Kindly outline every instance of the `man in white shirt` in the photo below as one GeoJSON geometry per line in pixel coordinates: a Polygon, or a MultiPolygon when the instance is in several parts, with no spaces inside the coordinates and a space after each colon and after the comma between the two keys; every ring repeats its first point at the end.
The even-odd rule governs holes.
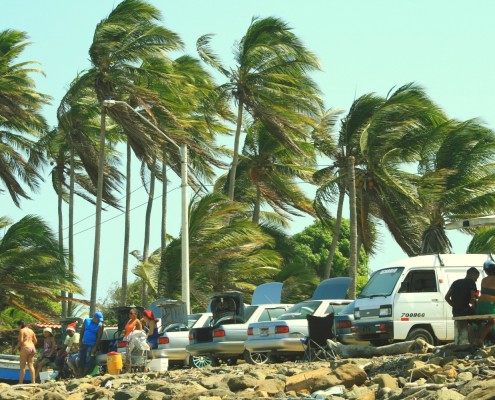
{"type": "Polygon", "coordinates": [[[76,332],[75,333],[76,321],[67,326],[66,331],[66,337],[64,342],[64,346],[66,346],[66,351],[69,356],[68,361],[69,366],[74,372],[76,376],[78,375],[77,358],[79,352],[79,348],[80,334],[76,332]]]}

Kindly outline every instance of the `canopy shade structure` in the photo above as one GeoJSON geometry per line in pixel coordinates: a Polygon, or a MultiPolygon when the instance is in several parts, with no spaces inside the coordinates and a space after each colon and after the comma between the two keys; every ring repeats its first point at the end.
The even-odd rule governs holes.
{"type": "Polygon", "coordinates": [[[495,215],[489,215],[491,216],[486,216],[473,218],[469,219],[456,221],[446,224],[445,227],[447,229],[460,229],[472,227],[480,227],[495,226],[495,215]]]}

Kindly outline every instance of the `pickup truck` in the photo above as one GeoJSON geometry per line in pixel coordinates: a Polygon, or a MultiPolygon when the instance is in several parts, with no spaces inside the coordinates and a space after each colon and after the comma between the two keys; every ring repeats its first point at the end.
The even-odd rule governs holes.
{"type": "Polygon", "coordinates": [[[351,300],[345,299],[350,282],[350,278],[332,278],[321,282],[314,292],[312,299],[298,303],[276,319],[271,321],[262,321],[248,324],[248,336],[244,344],[243,358],[251,364],[263,364],[274,358],[296,359],[304,354],[304,348],[301,339],[308,335],[307,315],[322,316],[332,313],[336,316],[351,300]]]}
{"type": "Polygon", "coordinates": [[[210,326],[199,328],[193,328],[189,333],[189,345],[185,348],[190,355],[189,365],[199,368],[214,365],[218,365],[221,361],[225,361],[232,365],[236,363],[238,358],[242,357],[244,349],[244,342],[247,337],[247,327],[249,323],[260,321],[270,321],[276,319],[292,306],[280,303],[282,284],[276,282],[258,286],[254,292],[252,305],[244,305],[242,294],[234,291],[219,293],[211,298],[209,308],[213,314],[210,326]]]}

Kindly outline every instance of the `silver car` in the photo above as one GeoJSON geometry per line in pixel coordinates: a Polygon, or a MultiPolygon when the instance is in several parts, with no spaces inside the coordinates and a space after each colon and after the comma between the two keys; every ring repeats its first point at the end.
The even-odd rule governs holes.
{"type": "Polygon", "coordinates": [[[159,358],[166,357],[172,365],[177,364],[187,366],[189,365],[189,355],[185,348],[189,343],[189,332],[191,328],[200,328],[205,326],[209,326],[212,317],[212,313],[199,313],[188,315],[188,324],[172,324],[165,328],[158,339],[158,348],[151,351],[154,358],[159,358]]]}
{"type": "Polygon", "coordinates": [[[332,313],[336,314],[352,301],[350,300],[308,300],[295,305],[274,321],[267,321],[248,324],[248,337],[244,344],[244,359],[251,364],[263,364],[267,362],[272,358],[296,359],[304,354],[305,348],[301,339],[308,335],[308,325],[306,315],[323,316],[332,313]]]}

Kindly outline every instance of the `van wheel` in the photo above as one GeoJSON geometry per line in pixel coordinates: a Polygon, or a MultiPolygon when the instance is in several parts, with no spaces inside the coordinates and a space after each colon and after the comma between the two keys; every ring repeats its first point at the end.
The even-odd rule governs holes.
{"type": "Polygon", "coordinates": [[[406,340],[412,340],[421,339],[431,345],[435,345],[436,341],[434,337],[430,331],[426,329],[422,328],[413,328],[409,333],[406,338],[406,340]]]}
{"type": "Polygon", "coordinates": [[[261,365],[266,363],[270,361],[270,356],[269,358],[268,352],[251,352],[247,350],[245,350],[243,354],[243,356],[244,360],[250,364],[257,365],[261,365]]]}

